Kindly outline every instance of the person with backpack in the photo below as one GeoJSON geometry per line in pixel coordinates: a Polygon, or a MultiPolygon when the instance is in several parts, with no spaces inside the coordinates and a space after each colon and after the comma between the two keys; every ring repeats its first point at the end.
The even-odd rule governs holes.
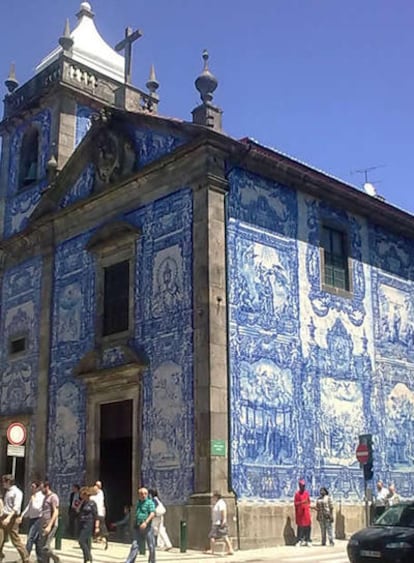
{"type": "Polygon", "coordinates": [[[153,526],[156,546],[167,551],[172,550],[172,544],[168,535],[164,522],[164,517],[166,513],[166,509],[164,505],[159,498],[157,488],[152,488],[154,489],[149,489],[149,496],[153,499],[155,506],[155,517],[153,520],[153,526]]]}
{"type": "Polygon", "coordinates": [[[327,535],[329,540],[329,545],[334,546],[333,533],[334,509],[333,502],[328,490],[324,487],[321,487],[320,491],[320,495],[316,501],[316,508],[317,516],[316,516],[320,526],[321,532],[322,545],[326,545],[327,535]]]}

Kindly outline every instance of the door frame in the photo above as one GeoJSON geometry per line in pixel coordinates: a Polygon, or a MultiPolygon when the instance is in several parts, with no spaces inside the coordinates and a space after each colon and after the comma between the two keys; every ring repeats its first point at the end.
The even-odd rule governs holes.
{"type": "Polygon", "coordinates": [[[87,483],[92,484],[99,478],[100,460],[100,442],[101,436],[100,409],[103,404],[132,400],[132,460],[131,499],[135,498],[140,480],[141,468],[141,411],[141,387],[140,382],[137,377],[134,382],[130,382],[127,386],[118,383],[111,386],[95,384],[88,387],[87,400],[86,441],[85,440],[86,452],[86,477],[87,483]]]}

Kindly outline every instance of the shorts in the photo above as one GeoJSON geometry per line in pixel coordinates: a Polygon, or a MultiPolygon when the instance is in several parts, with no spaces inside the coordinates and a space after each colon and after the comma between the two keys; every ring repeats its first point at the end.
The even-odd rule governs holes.
{"type": "Polygon", "coordinates": [[[224,525],[213,525],[211,529],[208,537],[211,539],[220,539],[228,535],[228,527],[225,523],[224,525]]]}

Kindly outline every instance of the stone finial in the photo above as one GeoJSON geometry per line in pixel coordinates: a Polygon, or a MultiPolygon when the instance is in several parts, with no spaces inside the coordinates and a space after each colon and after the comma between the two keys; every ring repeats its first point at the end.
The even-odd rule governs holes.
{"type": "Polygon", "coordinates": [[[147,87],[149,91],[150,95],[154,95],[159,87],[159,83],[156,78],[155,69],[153,63],[151,66],[149,78],[146,84],[147,87]]]}
{"type": "Polygon", "coordinates": [[[79,20],[82,16],[87,16],[93,18],[94,14],[90,3],[85,1],[80,4],[79,12],[76,14],[79,20]]]}
{"type": "Polygon", "coordinates": [[[205,103],[211,102],[213,98],[213,94],[219,84],[216,78],[210,71],[208,67],[208,63],[209,55],[206,49],[203,52],[202,57],[204,61],[204,67],[202,72],[195,81],[196,88],[200,93],[201,100],[205,103]]]}
{"type": "Polygon", "coordinates": [[[48,180],[49,178],[49,182],[53,182],[56,177],[58,169],[58,164],[54,153],[52,153],[46,165],[48,180]]]}
{"type": "Polygon", "coordinates": [[[217,79],[210,71],[208,67],[208,62],[209,56],[207,50],[204,50],[202,55],[204,62],[204,67],[202,72],[195,81],[195,85],[200,94],[202,103],[192,111],[193,123],[211,128],[220,132],[222,128],[222,110],[211,103],[213,99],[213,94],[217,87],[218,83],[217,79]]]}
{"type": "Polygon", "coordinates": [[[149,112],[156,112],[159,99],[157,92],[158,87],[159,89],[159,83],[156,77],[154,65],[151,65],[149,78],[146,84],[147,88],[148,88],[149,94],[148,98],[144,104],[144,109],[149,112]]]}
{"type": "Polygon", "coordinates": [[[70,35],[70,30],[69,19],[66,19],[66,21],[63,34],[59,39],[59,43],[63,49],[65,51],[69,51],[73,46],[74,41],[70,35]]]}
{"type": "Polygon", "coordinates": [[[5,85],[10,93],[12,93],[18,88],[19,84],[16,78],[15,69],[15,63],[13,62],[10,67],[9,75],[5,82],[5,85]]]}

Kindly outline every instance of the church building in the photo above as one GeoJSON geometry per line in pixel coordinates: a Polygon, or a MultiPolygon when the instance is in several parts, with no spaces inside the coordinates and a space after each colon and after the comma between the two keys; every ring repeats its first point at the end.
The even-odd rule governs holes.
{"type": "Polygon", "coordinates": [[[47,476],[65,506],[72,484],[103,480],[110,522],[121,516],[123,505],[135,502],[138,485],[156,486],[167,507],[169,530],[177,545],[180,520],[186,520],[190,547],[204,547],[209,527],[211,495],[217,489],[226,498],[231,516],[231,534],[241,548],[282,543],[299,478],[304,478],[313,497],[322,485],[330,489],[347,534],[363,525],[364,476],[355,455],[360,435],[372,434],[374,478],[393,483],[403,498],[414,495],[414,223],[412,215],[249,137],[237,140],[222,132],[222,112],[213,98],[218,83],[209,68],[208,52],[203,53],[204,67],[194,83],[202,98],[188,121],[163,117],[154,67],[144,89],[131,85],[131,45],[141,32],[127,29],[124,40],[113,50],[99,34],[90,3],[82,2],[73,31],[68,22],[56,48],[39,63],[31,80],[19,86],[13,67],[8,78],[0,131],[2,138],[0,183],[0,472],[10,472],[14,462],[17,481],[27,490],[32,478],[47,476]],[[20,422],[27,431],[23,457],[8,456],[7,429],[12,422],[20,422]]]}

